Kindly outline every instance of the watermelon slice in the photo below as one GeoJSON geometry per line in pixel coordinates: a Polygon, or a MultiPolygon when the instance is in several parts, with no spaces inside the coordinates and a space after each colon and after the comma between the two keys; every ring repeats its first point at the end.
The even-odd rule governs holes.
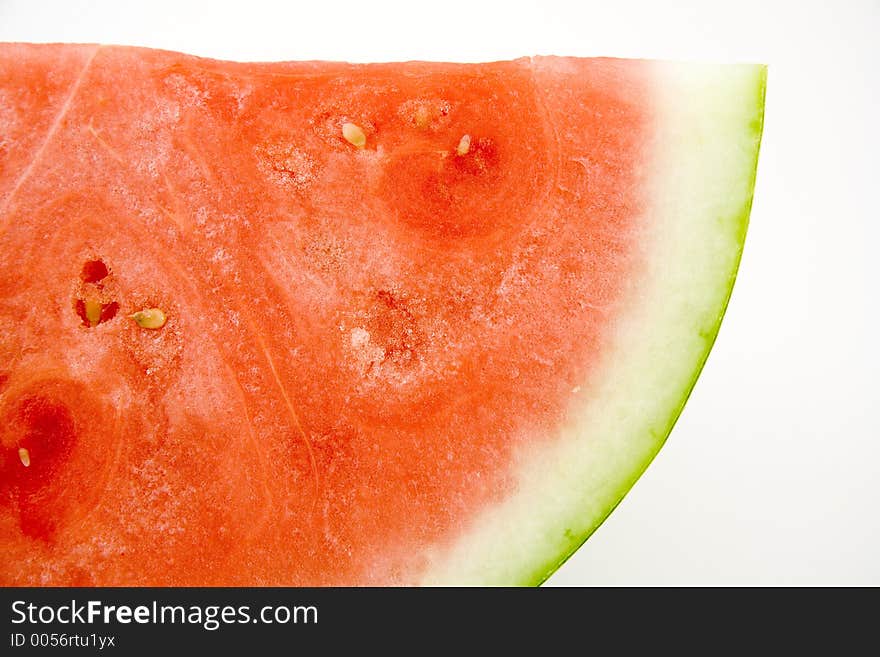
{"type": "Polygon", "coordinates": [[[628,490],[665,441],[709,352],[732,288],[750,209],[763,116],[765,67],[543,57],[470,65],[415,62],[369,65],[320,62],[253,64],[213,61],[169,52],[123,47],[6,44],[0,47],[0,467],[0,580],[3,584],[162,585],[530,584],[541,582],[588,537],[628,490]]]}

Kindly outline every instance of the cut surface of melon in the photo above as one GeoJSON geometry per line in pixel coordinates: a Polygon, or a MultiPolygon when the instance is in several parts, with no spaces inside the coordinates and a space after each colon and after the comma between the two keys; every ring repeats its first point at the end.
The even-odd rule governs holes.
{"type": "Polygon", "coordinates": [[[517,492],[502,503],[482,513],[451,547],[436,554],[423,582],[492,585],[541,583],[594,532],[622,499],[665,442],[694,385],[717,335],[734,283],[749,220],[762,129],[766,73],[764,66],[657,63],[652,66],[652,90],[657,103],[648,176],[650,195],[651,230],[646,240],[646,267],[643,277],[630,288],[628,305],[614,333],[596,385],[573,392],[569,422],[555,445],[521,449],[516,456],[517,492]]]}
{"type": "Polygon", "coordinates": [[[545,57],[471,65],[419,62],[359,65],[332,62],[234,63],[127,47],[3,44],[0,55],[0,364],[0,584],[166,585],[531,584],[542,582],[610,513],[665,441],[708,355],[733,285],[749,214],[762,124],[764,67],[545,57]]]}

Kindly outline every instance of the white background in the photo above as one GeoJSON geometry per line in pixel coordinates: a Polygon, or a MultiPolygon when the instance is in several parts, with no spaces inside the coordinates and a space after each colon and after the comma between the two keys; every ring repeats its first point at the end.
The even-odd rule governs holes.
{"type": "Polygon", "coordinates": [[[880,342],[877,338],[880,295],[878,184],[880,177],[880,0],[825,2],[728,1],[724,2],[554,1],[485,3],[455,0],[262,2],[100,1],[95,2],[0,0],[0,41],[63,41],[119,43],[174,49],[205,56],[245,60],[344,59],[355,61],[418,59],[477,61],[537,54],[555,54],[762,62],[770,64],[765,130],[752,220],[738,283],[715,349],[684,413],[664,449],[626,499],[586,545],[549,582],[553,584],[880,584],[880,342]]]}

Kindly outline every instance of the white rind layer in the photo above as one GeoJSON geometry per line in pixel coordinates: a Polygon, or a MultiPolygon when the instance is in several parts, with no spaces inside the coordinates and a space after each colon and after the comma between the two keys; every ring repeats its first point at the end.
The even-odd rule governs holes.
{"type": "Polygon", "coordinates": [[[748,222],[762,126],[766,70],[764,66],[649,63],[655,110],[651,153],[648,164],[644,275],[632,283],[621,316],[613,327],[600,372],[592,375],[593,384],[575,393],[569,423],[558,437],[535,441],[514,455],[516,492],[501,503],[481,511],[451,546],[437,547],[426,557],[428,565],[421,579],[422,584],[495,585],[537,584],[543,581],[598,527],[638,478],[661,447],[685,403],[713,343],[733,285],[748,222]]]}

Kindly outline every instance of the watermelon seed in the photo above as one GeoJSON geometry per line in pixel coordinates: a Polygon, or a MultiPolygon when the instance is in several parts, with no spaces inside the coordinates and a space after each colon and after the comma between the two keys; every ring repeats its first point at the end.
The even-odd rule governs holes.
{"type": "Polygon", "coordinates": [[[366,136],[361,127],[349,122],[345,122],[342,127],[342,135],[347,141],[359,149],[363,149],[366,144],[366,136]]]}
{"type": "Polygon", "coordinates": [[[24,467],[29,467],[31,462],[30,457],[29,451],[25,448],[18,448],[18,454],[21,462],[24,467]]]}
{"type": "Polygon", "coordinates": [[[461,138],[457,147],[456,150],[457,155],[462,156],[466,155],[470,151],[471,139],[470,135],[466,134],[461,137],[461,138]]]}
{"type": "Polygon", "coordinates": [[[421,129],[425,129],[429,126],[430,120],[430,116],[428,107],[424,105],[420,105],[415,112],[414,122],[417,128],[421,129]]]}
{"type": "Polygon", "coordinates": [[[151,308],[142,310],[129,315],[130,319],[134,320],[137,325],[143,328],[155,330],[163,327],[167,320],[166,314],[160,308],[151,308]]]}
{"type": "Polygon", "coordinates": [[[91,300],[84,301],[86,319],[93,326],[97,325],[101,319],[102,305],[99,301],[91,300]]]}

